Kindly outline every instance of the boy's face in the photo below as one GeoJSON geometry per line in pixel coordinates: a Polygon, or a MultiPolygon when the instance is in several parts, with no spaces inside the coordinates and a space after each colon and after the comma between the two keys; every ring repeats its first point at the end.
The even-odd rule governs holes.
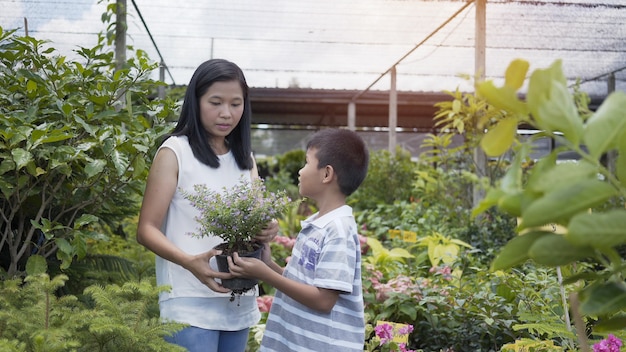
{"type": "Polygon", "coordinates": [[[319,161],[317,157],[316,158],[317,148],[308,149],[306,153],[306,163],[299,171],[299,192],[301,196],[310,198],[315,200],[317,195],[322,189],[322,182],[326,172],[325,168],[318,169],[318,165],[319,161]]]}

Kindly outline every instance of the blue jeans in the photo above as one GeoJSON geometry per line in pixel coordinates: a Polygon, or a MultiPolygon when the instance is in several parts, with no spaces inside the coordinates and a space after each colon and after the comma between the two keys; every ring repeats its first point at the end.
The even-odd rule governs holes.
{"type": "Polygon", "coordinates": [[[169,342],[187,348],[189,352],[244,352],[247,344],[249,328],[237,331],[231,331],[209,330],[191,326],[185,328],[171,336],[164,337],[169,342]]]}

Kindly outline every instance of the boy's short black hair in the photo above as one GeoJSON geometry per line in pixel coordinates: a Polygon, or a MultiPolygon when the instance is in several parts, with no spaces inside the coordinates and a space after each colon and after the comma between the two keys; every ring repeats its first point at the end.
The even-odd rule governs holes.
{"type": "Polygon", "coordinates": [[[307,149],[317,149],[316,156],[319,162],[318,168],[322,168],[328,165],[332,166],[337,176],[339,186],[342,193],[347,196],[351,195],[360,185],[366,177],[369,163],[369,152],[363,140],[356,132],[345,129],[331,129],[318,130],[311,138],[307,144],[307,149]]]}

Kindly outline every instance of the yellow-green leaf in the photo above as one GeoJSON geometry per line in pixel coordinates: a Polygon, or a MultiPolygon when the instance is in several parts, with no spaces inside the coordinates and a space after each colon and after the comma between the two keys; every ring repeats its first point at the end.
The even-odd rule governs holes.
{"type": "Polygon", "coordinates": [[[522,59],[514,59],[509,65],[506,71],[505,78],[505,85],[517,91],[521,88],[525,80],[527,72],[529,68],[529,63],[522,59]]]}
{"type": "Polygon", "coordinates": [[[518,119],[512,117],[508,117],[498,122],[498,123],[495,127],[488,131],[481,141],[480,144],[482,148],[488,156],[499,156],[508,150],[513,143],[517,130],[518,119]]]}
{"type": "Polygon", "coordinates": [[[26,90],[27,92],[31,92],[36,91],[37,87],[37,83],[36,82],[32,80],[28,80],[26,86],[26,90]]]}
{"type": "Polygon", "coordinates": [[[488,103],[499,109],[510,111],[516,114],[523,115],[527,115],[528,112],[526,104],[518,98],[516,90],[507,86],[501,88],[497,88],[492,81],[486,81],[478,84],[476,87],[477,93],[488,101],[488,103]]]}

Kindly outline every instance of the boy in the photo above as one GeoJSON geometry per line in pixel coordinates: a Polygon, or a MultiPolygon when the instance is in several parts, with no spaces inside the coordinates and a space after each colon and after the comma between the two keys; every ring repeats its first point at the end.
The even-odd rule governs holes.
{"type": "Polygon", "coordinates": [[[319,211],[302,222],[302,228],[296,240],[290,261],[284,269],[272,261],[267,243],[263,256],[264,266],[258,259],[242,258],[235,254],[229,262],[232,275],[258,278],[277,289],[268,318],[260,351],[347,351],[363,352],[365,327],[361,275],[361,255],[356,223],[351,209],[346,203],[346,197],[353,193],[366,177],[369,159],[369,154],[364,142],[355,132],[342,129],[325,129],[315,133],[307,145],[306,163],[299,173],[299,191],[302,196],[314,199],[319,211]]]}

